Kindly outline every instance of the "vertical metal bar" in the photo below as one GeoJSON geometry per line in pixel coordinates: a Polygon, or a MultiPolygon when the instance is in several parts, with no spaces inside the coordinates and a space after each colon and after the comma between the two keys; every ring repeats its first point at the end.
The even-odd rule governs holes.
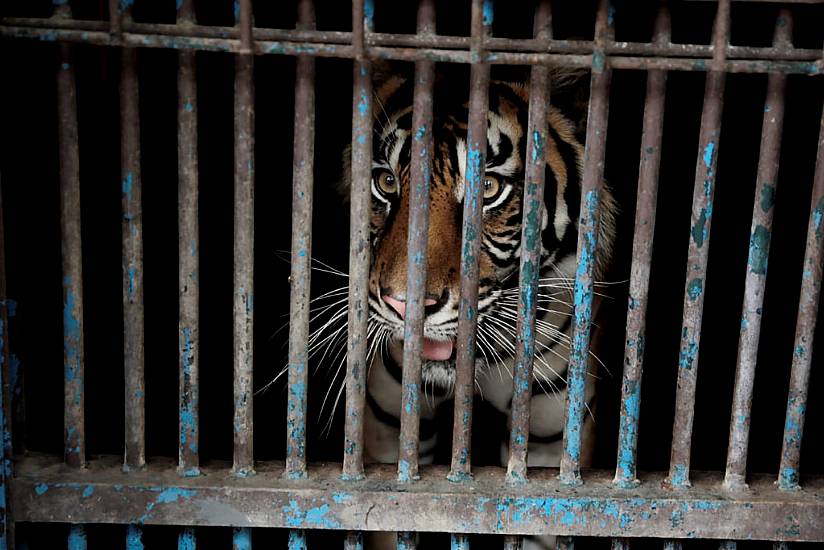
{"type": "Polygon", "coordinates": [[[363,550],[364,546],[363,540],[363,536],[362,532],[347,532],[344,542],[344,550],[363,550]]]}
{"type": "MultiPolygon", "coordinates": [[[[725,487],[732,489],[742,489],[746,487],[746,470],[752,398],[761,324],[761,313],[763,304],[773,217],[773,205],[776,192],[784,114],[784,96],[786,84],[786,75],[772,72],[768,77],[768,87],[763,119],[759,161],[751,230],[743,307],[742,311],[735,384],[731,415],[725,479],[725,487]]],[[[774,47],[790,42],[792,17],[790,10],[784,9],[780,13],[776,26],[774,47]]]]}
{"type": "Polygon", "coordinates": [[[2,465],[0,465],[0,550],[14,547],[15,538],[14,533],[13,514],[10,509],[9,486],[13,473],[13,469],[12,406],[11,394],[13,387],[11,380],[11,359],[9,341],[9,302],[6,281],[5,237],[2,196],[2,186],[0,181],[0,430],[2,430],[2,465]]]}
{"type": "MultiPolygon", "coordinates": [[[[528,140],[526,158],[520,262],[519,300],[516,349],[513,377],[514,390],[511,409],[511,424],[507,478],[510,483],[523,483],[527,481],[527,454],[530,423],[530,410],[532,375],[535,352],[535,327],[538,284],[540,272],[542,243],[541,236],[543,199],[547,158],[545,151],[548,129],[548,115],[550,92],[547,66],[535,66],[531,69],[528,120],[528,140]]],[[[551,39],[549,0],[544,0],[537,5],[534,22],[536,39],[551,39]]]]}
{"type": "Polygon", "coordinates": [[[141,526],[135,525],[128,525],[126,535],[126,550],[144,550],[144,546],[142,536],[143,531],[141,526]]]}
{"type": "MultiPolygon", "coordinates": [[[[418,478],[418,464],[420,409],[419,399],[421,382],[423,325],[425,316],[424,305],[426,290],[431,164],[433,131],[432,124],[432,97],[434,81],[434,63],[430,61],[418,61],[415,65],[415,80],[413,96],[413,138],[411,148],[411,158],[409,226],[407,249],[407,275],[403,354],[402,397],[398,470],[398,481],[409,482],[418,478]]],[[[434,0],[421,0],[418,10],[418,34],[430,34],[434,29],[434,0]]]]}
{"type": "MultiPolygon", "coordinates": [[[[197,93],[194,51],[181,50],[178,54],[178,203],[179,327],[179,449],[178,472],[185,476],[199,476],[199,361],[199,274],[198,178],[197,117],[197,93]]],[[[179,6],[177,16],[179,24],[194,24],[193,0],[184,0],[179,6]]]]}
{"type": "Polygon", "coordinates": [[[523,537],[509,535],[504,537],[504,550],[523,550],[523,537]]]}
{"type": "Polygon", "coordinates": [[[593,277],[599,227],[599,213],[600,193],[603,183],[605,148],[608,114],[609,89],[612,71],[606,66],[605,45],[611,34],[612,17],[610,17],[608,0],[601,0],[597,14],[595,36],[596,49],[593,53],[592,75],[580,207],[577,250],[577,266],[574,291],[574,331],[567,377],[568,386],[563,445],[563,453],[560,466],[560,480],[563,485],[572,486],[581,484],[580,466],[582,431],[586,404],[585,399],[586,375],[589,359],[589,343],[593,295],[593,277]]]}
{"type": "Polygon", "coordinates": [[[682,543],[679,541],[673,540],[669,540],[671,541],[665,541],[663,545],[663,550],[681,550],[682,548],[682,543]]]}
{"type": "Polygon", "coordinates": [[[350,193],[349,295],[348,300],[348,344],[346,386],[346,415],[342,479],[355,480],[363,478],[363,415],[365,400],[366,375],[368,368],[366,361],[368,316],[368,282],[370,258],[369,240],[370,189],[372,154],[372,98],[371,65],[365,50],[365,33],[372,23],[373,7],[372,0],[353,0],[353,45],[357,53],[354,63],[352,147],[351,151],[352,181],[350,193]]]}
{"type": "Polygon", "coordinates": [[[790,550],[791,546],[790,543],[786,542],[775,542],[773,545],[773,550],[790,550]]]}
{"type": "Polygon", "coordinates": [[[288,540],[288,550],[306,550],[307,546],[306,544],[305,531],[301,530],[290,530],[288,540]]]}
{"type": "Polygon", "coordinates": [[[474,394],[479,261],[482,230],[482,186],[485,174],[487,143],[488,93],[490,73],[489,65],[483,62],[483,39],[491,33],[493,14],[491,0],[473,0],[471,16],[472,34],[472,57],[467,144],[466,174],[464,180],[461,276],[458,326],[454,404],[453,444],[449,479],[456,482],[471,479],[471,444],[472,406],[474,394]]]}
{"type": "Polygon", "coordinates": [[[736,550],[737,545],[735,541],[732,541],[729,540],[725,541],[721,541],[719,544],[719,550],[736,550]]]}
{"type": "Polygon", "coordinates": [[[574,538],[566,536],[558,536],[556,544],[557,550],[574,550],[574,538]]]}
{"type": "Polygon", "coordinates": [[[196,550],[196,534],[194,528],[185,528],[178,534],[178,550],[196,550]]]}
{"type": "Polygon", "coordinates": [[[411,532],[397,532],[397,542],[396,546],[397,550],[416,550],[417,544],[415,533],[411,532]]]}
{"type": "Polygon", "coordinates": [[[68,541],[67,546],[68,550],[86,550],[87,546],[87,538],[85,528],[83,525],[77,524],[72,524],[69,529],[68,541]]]}
{"type": "Polygon", "coordinates": [[[451,534],[451,550],[469,550],[470,548],[468,535],[460,534],[451,534]]]}
{"type": "MultiPolygon", "coordinates": [[[[121,53],[122,62],[120,88],[121,116],[122,232],[123,266],[124,352],[125,386],[125,439],[124,470],[145,466],[145,391],[144,366],[143,250],[140,151],[140,132],[138,91],[137,50],[133,48],[122,48],[121,53]]],[[[131,17],[128,7],[123,13],[123,17],[131,17]]]]}
{"type": "MultiPolygon", "coordinates": [[[[657,200],[660,159],[662,141],[667,72],[659,69],[648,72],[643,125],[631,271],[627,315],[627,322],[616,472],[614,482],[620,487],[629,488],[637,485],[636,464],[644,349],[647,303],[657,200]]],[[[659,44],[670,43],[670,16],[666,6],[661,6],[657,15],[654,41],[659,44]]]]}
{"type": "Polygon", "coordinates": [[[251,528],[233,528],[233,543],[232,550],[252,550],[252,543],[251,528]]]}
{"type": "MultiPolygon", "coordinates": [[[[292,205],[291,281],[290,308],[288,386],[286,475],[291,478],[302,478],[306,476],[306,421],[308,370],[309,305],[311,270],[313,177],[315,127],[315,60],[309,56],[298,56],[296,71],[292,205]]],[[[312,0],[300,0],[298,28],[304,30],[315,29],[314,6],[312,0]]]]}
{"type": "Polygon", "coordinates": [[[241,0],[239,16],[242,50],[235,58],[234,145],[235,180],[234,199],[234,278],[233,329],[234,353],[234,444],[233,471],[243,477],[254,473],[253,448],[253,299],[254,233],[254,91],[251,34],[252,17],[250,0],[241,0]]]}
{"type": "Polygon", "coordinates": [[[778,482],[780,489],[791,490],[799,489],[799,473],[800,455],[809,385],[815,328],[821,287],[822,265],[824,258],[824,112],[822,116],[811,202],[811,208],[803,268],[790,381],[778,482]]]}
{"type": "Polygon", "coordinates": [[[625,538],[613,538],[611,541],[611,550],[629,550],[631,548],[629,539],[625,538]]]}
{"type": "Polygon", "coordinates": [[[83,467],[85,463],[84,369],[83,328],[83,296],[80,190],[75,76],[70,44],[60,43],[61,63],[57,73],[57,85],[59,128],[58,133],[60,168],[61,210],[61,240],[63,283],[64,379],[64,457],[67,464],[73,467],[83,467]]]}
{"type": "Polygon", "coordinates": [[[121,6],[127,6],[131,4],[131,2],[125,2],[122,0],[108,0],[109,13],[110,31],[111,34],[117,35],[121,33],[121,20],[122,10],[121,6]]]}
{"type": "Polygon", "coordinates": [[[707,75],[695,180],[683,313],[683,321],[680,347],[669,482],[673,487],[686,487],[690,485],[689,476],[690,456],[697,376],[698,357],[704,297],[704,288],[709,248],[710,227],[712,216],[724,88],[726,74],[723,69],[726,45],[729,37],[729,26],[730,0],[720,0],[713,33],[713,68],[707,75]]]}

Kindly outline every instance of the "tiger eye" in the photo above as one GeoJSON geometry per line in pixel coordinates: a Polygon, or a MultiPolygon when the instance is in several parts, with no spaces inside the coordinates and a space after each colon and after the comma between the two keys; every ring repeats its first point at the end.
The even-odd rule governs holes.
{"type": "Polygon", "coordinates": [[[377,177],[377,188],[383,193],[389,195],[397,193],[398,189],[398,184],[394,175],[387,171],[381,171],[377,177]]]}
{"type": "Polygon", "coordinates": [[[483,196],[486,200],[494,198],[498,193],[501,186],[500,182],[496,176],[490,174],[486,174],[483,186],[483,196]]]}

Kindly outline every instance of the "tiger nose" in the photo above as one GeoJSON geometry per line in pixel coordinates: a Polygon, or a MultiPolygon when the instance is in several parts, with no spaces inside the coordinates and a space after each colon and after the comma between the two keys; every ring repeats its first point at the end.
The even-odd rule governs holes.
{"type": "MultiPolygon", "coordinates": [[[[389,293],[382,293],[382,298],[394,311],[398,313],[401,318],[405,318],[406,302],[405,295],[399,294],[392,295],[389,293]]],[[[439,301],[428,297],[424,299],[424,303],[426,314],[430,313],[429,309],[433,306],[439,305],[439,301]]]]}

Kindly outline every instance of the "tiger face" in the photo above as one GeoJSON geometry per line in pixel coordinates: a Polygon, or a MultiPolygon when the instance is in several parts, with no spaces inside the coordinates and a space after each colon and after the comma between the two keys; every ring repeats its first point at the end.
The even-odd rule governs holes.
{"type": "MultiPolygon", "coordinates": [[[[423,384],[451,391],[455,376],[455,353],[459,307],[461,248],[468,113],[466,97],[456,98],[446,81],[435,86],[433,109],[433,153],[430,189],[430,216],[427,243],[427,269],[422,374],[423,384]]],[[[501,310],[514,311],[513,297],[518,285],[528,108],[528,93],[522,85],[494,81],[490,86],[485,176],[483,182],[483,222],[479,268],[479,293],[478,304],[479,342],[478,358],[494,353],[498,357],[512,355],[512,350],[483,330],[493,322],[500,323],[501,310]]],[[[396,348],[402,347],[406,298],[408,219],[410,206],[410,172],[412,132],[412,82],[396,75],[377,88],[376,94],[371,187],[371,259],[368,294],[374,333],[396,348]]],[[[548,274],[570,280],[574,273],[583,147],[575,137],[575,125],[553,107],[549,112],[549,138],[546,150],[546,183],[542,230],[542,277],[548,274]]],[[[602,216],[601,265],[608,255],[612,230],[611,216],[602,216]]],[[[608,211],[612,199],[606,192],[602,210],[608,211]]]]}

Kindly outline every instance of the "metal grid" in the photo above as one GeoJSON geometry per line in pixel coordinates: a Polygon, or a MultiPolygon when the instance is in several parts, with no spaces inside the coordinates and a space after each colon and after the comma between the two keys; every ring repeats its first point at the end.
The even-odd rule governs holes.
{"type": "MultiPolygon", "coordinates": [[[[69,548],[85,548],[84,523],[124,523],[129,548],[140,548],[142,524],[180,524],[179,548],[194,548],[194,525],[234,526],[234,548],[251,548],[250,527],[289,528],[289,548],[305,548],[305,529],[347,529],[345,548],[362,548],[364,530],[398,531],[398,547],[413,548],[415,531],[449,531],[454,548],[468,548],[468,533],[506,533],[506,548],[520,548],[522,534],[560,534],[559,548],[571,548],[578,535],[614,537],[613,548],[627,548],[631,537],[746,539],[824,542],[824,479],[811,477],[799,492],[799,459],[824,252],[824,119],[819,140],[779,478],[746,477],[749,422],[773,208],[755,201],[726,473],[690,475],[690,455],[700,332],[725,77],[729,72],[770,73],[756,194],[776,178],[787,73],[824,74],[823,52],[792,47],[788,11],[781,12],[772,48],[730,46],[730,0],[719,1],[711,46],[671,43],[668,11],[661,7],[651,44],[614,42],[612,11],[606,0],[599,2],[594,41],[553,40],[549,1],[538,3],[533,40],[492,38],[492,2],[472,0],[471,37],[436,36],[432,0],[420,1],[417,35],[374,33],[372,1],[354,0],[352,33],[315,31],[312,0],[300,0],[297,30],[254,29],[251,0],[239,1],[235,28],[204,27],[195,23],[192,0],[178,2],[177,25],[134,23],[130,16],[131,2],[109,1],[110,22],[73,20],[67,2],[58,0],[50,19],[4,19],[0,36],[58,41],[62,60],[58,76],[64,311],[65,457],[13,457],[9,432],[7,304],[2,286],[4,466],[2,470],[5,530],[0,547],[13,547],[13,522],[70,522],[69,548]],[[592,77],[579,229],[572,354],[561,468],[526,472],[530,392],[515,391],[508,469],[471,468],[471,435],[478,272],[481,185],[486,147],[486,109],[490,64],[532,64],[528,150],[539,152],[546,140],[547,70],[556,65],[591,68],[592,77]],[[124,459],[85,460],[82,284],[76,102],[72,42],[121,47],[123,294],[125,323],[126,437],[124,459]],[[414,127],[421,129],[413,143],[412,184],[419,208],[411,208],[403,380],[400,457],[397,467],[363,465],[363,419],[366,375],[369,186],[372,145],[371,59],[415,60],[414,127]],[[314,125],[314,57],[352,58],[354,68],[349,310],[344,457],[342,466],[308,466],[305,454],[314,125]],[[255,463],[252,451],[253,200],[254,54],[297,55],[288,388],[288,442],[286,464],[255,463]],[[177,464],[146,466],[143,355],[143,286],[136,47],[179,49],[178,83],[180,356],[179,457],[177,464]],[[232,467],[201,468],[198,453],[198,346],[197,95],[193,56],[196,50],[235,52],[234,349],[234,457],[232,467]],[[636,455],[645,324],[667,73],[671,70],[708,72],[696,167],[670,475],[636,474],[636,455]],[[612,69],[649,70],[633,252],[616,472],[581,474],[580,453],[593,292],[593,256],[597,242],[599,194],[603,179],[609,89],[612,69]],[[471,85],[453,450],[451,468],[419,467],[417,457],[426,263],[413,260],[426,254],[430,170],[433,70],[435,61],[471,63],[471,85]]],[[[515,387],[529,387],[534,351],[535,302],[540,223],[524,223],[522,252],[515,387]]],[[[538,153],[526,167],[526,205],[542,203],[544,167],[538,153]]],[[[664,548],[681,546],[673,539],[664,548]]]]}

